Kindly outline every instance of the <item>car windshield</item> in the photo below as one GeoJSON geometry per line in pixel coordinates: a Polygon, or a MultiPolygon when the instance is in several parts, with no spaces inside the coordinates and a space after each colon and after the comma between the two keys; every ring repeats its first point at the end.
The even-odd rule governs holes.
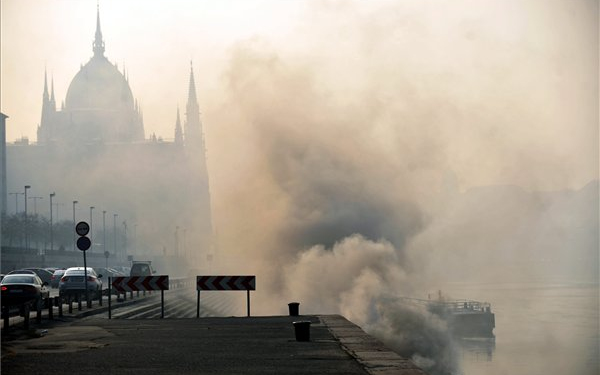
{"type": "Polygon", "coordinates": [[[6,275],[2,280],[2,284],[24,283],[29,284],[34,284],[35,282],[35,277],[26,275],[6,275]]]}

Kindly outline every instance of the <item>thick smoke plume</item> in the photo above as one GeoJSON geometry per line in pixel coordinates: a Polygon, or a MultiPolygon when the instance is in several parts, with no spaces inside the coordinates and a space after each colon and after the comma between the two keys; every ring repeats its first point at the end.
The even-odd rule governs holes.
{"type": "MultiPolygon", "coordinates": [[[[238,181],[229,186],[231,190],[215,189],[214,193],[216,219],[229,224],[228,233],[219,233],[220,249],[225,257],[244,259],[242,269],[257,270],[263,292],[257,294],[258,311],[283,313],[288,301],[299,300],[305,313],[341,313],[353,321],[375,332],[394,332],[403,334],[383,336],[407,356],[422,359],[418,362],[431,369],[449,370],[455,362],[440,358],[451,357],[444,330],[439,321],[423,311],[387,311],[390,296],[410,295],[423,292],[425,285],[420,285],[419,270],[414,269],[405,250],[409,242],[425,225],[427,218],[421,204],[432,191],[436,176],[431,170],[433,156],[425,151],[421,159],[414,148],[399,153],[386,149],[372,121],[373,109],[340,102],[319,88],[310,67],[288,63],[253,41],[236,48],[227,80],[235,107],[239,110],[227,124],[237,124],[220,130],[240,136],[229,141],[238,143],[244,156],[235,161],[238,181]],[[401,324],[395,313],[412,320],[409,325],[401,324]],[[437,334],[412,336],[412,330],[437,334]]],[[[416,142],[436,142],[425,138],[416,142]]]]}
{"type": "MultiPolygon", "coordinates": [[[[298,31],[302,36],[281,47],[259,37],[239,43],[231,49],[231,61],[222,78],[226,92],[206,115],[206,122],[219,125],[207,131],[210,176],[219,247],[219,270],[257,274],[256,313],[286,313],[287,302],[300,301],[302,313],[341,313],[434,374],[456,373],[457,359],[444,323],[423,309],[405,306],[399,296],[424,297],[450,273],[449,262],[462,272],[494,253],[494,260],[503,261],[526,248],[519,256],[538,260],[535,249],[547,248],[547,234],[554,229],[543,216],[551,207],[545,197],[517,188],[483,191],[468,195],[461,193],[462,186],[506,180],[533,188],[568,182],[568,167],[552,146],[570,148],[560,140],[547,138],[548,128],[560,128],[573,113],[535,114],[530,110],[555,101],[544,82],[528,88],[526,101],[521,92],[524,76],[540,77],[553,72],[558,64],[533,55],[539,65],[532,64],[525,41],[513,41],[476,20],[464,23],[451,11],[444,26],[452,30],[457,45],[439,44],[439,31],[403,15],[415,11],[390,5],[361,15],[361,7],[338,2],[317,2],[310,22],[298,31]],[[467,258],[473,253],[481,253],[472,265],[467,258]],[[552,165],[553,174],[541,173],[552,165]]],[[[508,276],[491,266],[484,272],[502,280],[508,276]]],[[[572,120],[586,124],[592,106],[585,105],[584,115],[572,120]]]]}

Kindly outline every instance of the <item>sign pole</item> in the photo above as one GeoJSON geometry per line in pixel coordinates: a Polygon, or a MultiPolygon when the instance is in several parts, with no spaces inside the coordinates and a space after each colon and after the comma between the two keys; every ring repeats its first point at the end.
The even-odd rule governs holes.
{"type": "Polygon", "coordinates": [[[161,289],[161,318],[164,318],[164,290],[161,289]]]}
{"type": "Polygon", "coordinates": [[[85,236],[89,233],[90,227],[86,222],[80,221],[75,227],[75,231],[80,237],[77,241],[77,246],[79,250],[83,251],[84,269],[84,283],[85,291],[86,305],[89,309],[91,306],[91,302],[89,299],[88,287],[87,272],[86,252],[91,246],[91,240],[85,236]]]}
{"type": "Polygon", "coordinates": [[[247,290],[247,316],[250,317],[250,290],[247,290]]]}
{"type": "Polygon", "coordinates": [[[108,277],[108,284],[109,282],[108,289],[108,318],[111,319],[111,306],[112,292],[111,288],[112,282],[112,277],[108,277]]]}
{"type": "Polygon", "coordinates": [[[197,318],[199,318],[200,314],[200,290],[197,290],[197,318]]]}
{"type": "Polygon", "coordinates": [[[84,269],[84,279],[85,291],[86,305],[89,309],[90,305],[90,302],[88,293],[88,289],[87,270],[86,255],[86,251],[83,251],[84,269]]]}

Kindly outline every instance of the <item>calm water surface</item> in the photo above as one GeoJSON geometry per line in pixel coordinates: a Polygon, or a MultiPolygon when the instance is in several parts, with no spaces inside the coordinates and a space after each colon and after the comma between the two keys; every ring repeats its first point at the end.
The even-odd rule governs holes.
{"type": "Polygon", "coordinates": [[[599,284],[558,283],[554,284],[530,283],[514,283],[512,284],[450,284],[445,291],[448,296],[457,299],[471,299],[490,302],[496,319],[495,340],[462,340],[457,343],[462,375],[498,375],[502,374],[521,375],[600,375],[599,358],[599,284]]]}

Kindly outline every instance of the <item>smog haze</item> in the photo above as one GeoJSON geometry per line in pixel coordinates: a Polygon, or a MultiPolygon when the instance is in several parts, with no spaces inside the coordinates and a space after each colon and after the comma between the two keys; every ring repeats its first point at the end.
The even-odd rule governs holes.
{"type": "MultiPolygon", "coordinates": [[[[402,309],[394,298],[398,296],[424,296],[451,281],[486,282],[571,280],[598,283],[598,204],[599,144],[598,2],[585,0],[387,1],[134,1],[101,1],[99,5],[107,59],[126,70],[133,95],[139,100],[146,134],[172,143],[178,105],[182,112],[188,97],[189,67],[192,60],[204,133],[213,222],[218,256],[212,272],[257,274],[256,313],[263,314],[283,313],[290,300],[300,300],[307,313],[339,313],[383,338],[436,375],[455,371],[458,360],[441,323],[421,320],[422,312],[402,309]],[[428,332],[427,337],[401,336],[402,332],[428,332]]],[[[96,21],[96,1],[62,1],[2,0],[2,112],[8,115],[7,142],[26,136],[35,143],[41,108],[45,70],[52,77],[58,103],[64,100],[70,80],[90,58],[96,21]]],[[[147,242],[172,234],[153,227],[147,242]]],[[[155,204],[148,198],[144,211],[155,204]]]]}

